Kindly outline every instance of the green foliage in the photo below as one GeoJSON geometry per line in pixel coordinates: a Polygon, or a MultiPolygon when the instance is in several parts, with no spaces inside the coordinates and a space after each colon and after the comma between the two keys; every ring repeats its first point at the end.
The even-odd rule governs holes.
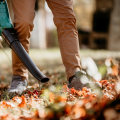
{"type": "Polygon", "coordinates": [[[103,77],[106,75],[107,71],[107,67],[104,65],[102,65],[98,67],[98,69],[102,76],[103,77]]]}

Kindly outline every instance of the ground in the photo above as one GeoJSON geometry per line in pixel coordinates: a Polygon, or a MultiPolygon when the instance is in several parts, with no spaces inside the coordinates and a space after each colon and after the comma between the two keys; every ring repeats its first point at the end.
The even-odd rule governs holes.
{"type": "Polygon", "coordinates": [[[15,119],[22,120],[48,120],[50,119],[55,120],[59,119],[64,120],[76,119],[77,120],[83,119],[99,120],[97,119],[104,120],[102,119],[111,120],[116,120],[120,119],[120,108],[119,101],[120,103],[119,94],[120,90],[119,89],[120,84],[119,83],[119,60],[120,52],[108,51],[100,50],[102,51],[84,50],[81,51],[81,57],[85,56],[89,56],[93,58],[96,62],[98,66],[99,70],[103,75],[103,79],[98,83],[101,85],[101,89],[95,88],[96,91],[85,88],[81,91],[77,91],[74,89],[68,89],[66,84],[67,84],[66,76],[64,72],[65,71],[61,60],[59,49],[39,50],[32,49],[30,52],[30,55],[35,63],[37,64],[41,71],[47,75],[51,79],[48,84],[44,84],[39,86],[38,82],[31,75],[28,84],[28,89],[21,95],[9,96],[7,92],[11,79],[12,72],[11,67],[11,58],[9,48],[4,50],[0,50],[1,59],[0,60],[0,116],[0,120],[17,120],[15,119]],[[108,69],[105,65],[105,59],[106,60],[113,62],[111,67],[112,73],[107,75],[106,70],[108,69]],[[113,57],[113,59],[106,59],[109,57],[113,57]]]}

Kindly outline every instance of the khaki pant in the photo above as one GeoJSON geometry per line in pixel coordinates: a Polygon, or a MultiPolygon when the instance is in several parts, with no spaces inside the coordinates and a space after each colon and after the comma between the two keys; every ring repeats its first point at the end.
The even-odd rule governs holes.
{"type": "MultiPolygon", "coordinates": [[[[67,78],[68,78],[74,74],[77,69],[80,69],[80,62],[79,51],[78,34],[76,28],[76,21],[73,10],[73,0],[46,0],[48,5],[50,8],[54,16],[54,22],[57,28],[59,42],[61,54],[64,66],[65,66],[66,70],[67,78]]],[[[35,2],[37,0],[11,0],[14,14],[14,26],[17,31],[19,38],[20,41],[23,45],[27,52],[29,51],[29,43],[30,31],[32,31],[33,27],[34,12],[35,2]]],[[[12,52],[13,71],[13,75],[18,75],[22,76],[23,79],[27,79],[28,77],[28,71],[15,54],[16,53],[12,52]]]]}

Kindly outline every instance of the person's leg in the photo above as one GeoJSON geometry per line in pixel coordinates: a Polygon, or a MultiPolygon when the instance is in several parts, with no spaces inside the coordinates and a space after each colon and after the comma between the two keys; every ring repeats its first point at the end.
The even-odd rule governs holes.
{"type": "MultiPolygon", "coordinates": [[[[17,31],[18,37],[20,41],[28,53],[29,51],[29,42],[30,32],[33,28],[34,11],[35,4],[35,0],[11,0],[14,14],[14,18],[13,22],[15,30],[17,31]]],[[[25,89],[26,91],[27,86],[28,72],[26,68],[16,55],[12,50],[12,57],[13,71],[13,75],[10,87],[8,90],[8,93],[14,93],[21,94],[25,89]]]]}
{"type": "Polygon", "coordinates": [[[67,77],[68,79],[75,74],[76,70],[80,70],[81,68],[80,61],[79,50],[78,33],[76,27],[76,21],[75,16],[73,10],[73,0],[46,0],[48,4],[48,5],[52,11],[52,12],[54,16],[54,22],[57,27],[59,43],[62,57],[63,62],[66,69],[67,77]]]}
{"type": "MultiPolygon", "coordinates": [[[[35,3],[36,0],[11,0],[14,14],[14,22],[13,20],[15,30],[17,31],[19,39],[22,44],[28,53],[29,49],[29,42],[30,32],[33,28],[34,11],[35,3]]],[[[13,72],[13,76],[21,76],[23,80],[26,79],[28,79],[28,72],[26,68],[23,64],[15,54],[12,50],[12,56],[13,72]]]]}

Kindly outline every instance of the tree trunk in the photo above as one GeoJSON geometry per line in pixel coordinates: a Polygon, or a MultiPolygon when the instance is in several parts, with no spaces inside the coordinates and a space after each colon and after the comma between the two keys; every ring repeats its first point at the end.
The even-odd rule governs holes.
{"type": "Polygon", "coordinates": [[[31,47],[33,48],[37,48],[46,49],[47,45],[46,38],[46,25],[45,10],[45,1],[43,0],[38,0],[38,10],[36,11],[36,15],[34,21],[34,28],[31,34],[31,47]]]}
{"type": "Polygon", "coordinates": [[[114,3],[114,8],[112,13],[111,20],[110,31],[109,36],[108,49],[111,50],[120,50],[120,0],[115,0],[114,3]]]}

